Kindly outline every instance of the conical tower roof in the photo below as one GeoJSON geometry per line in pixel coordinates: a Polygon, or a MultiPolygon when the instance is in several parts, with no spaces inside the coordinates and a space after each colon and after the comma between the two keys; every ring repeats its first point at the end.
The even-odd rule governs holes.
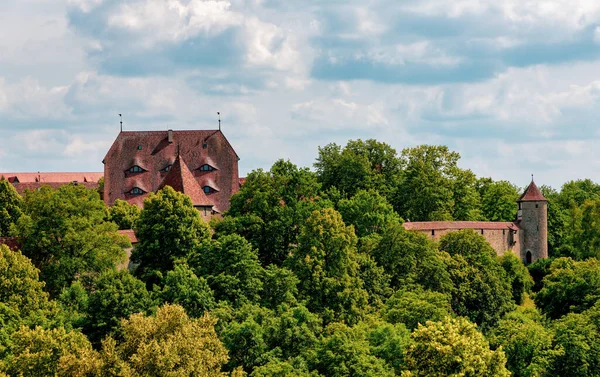
{"type": "Polygon", "coordinates": [[[533,178],[530,184],[525,191],[521,196],[518,201],[519,202],[530,201],[547,201],[547,200],[543,195],[539,188],[535,185],[533,178]]]}
{"type": "Polygon", "coordinates": [[[183,160],[180,155],[178,155],[172,166],[160,185],[158,191],[166,186],[171,186],[176,191],[184,193],[190,197],[194,206],[208,206],[212,207],[213,203],[209,200],[189,169],[187,165],[183,160]]]}

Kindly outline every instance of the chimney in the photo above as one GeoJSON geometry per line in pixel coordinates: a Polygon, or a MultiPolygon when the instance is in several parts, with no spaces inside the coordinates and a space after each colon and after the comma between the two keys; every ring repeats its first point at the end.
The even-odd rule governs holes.
{"type": "Polygon", "coordinates": [[[169,144],[173,143],[173,131],[174,130],[170,129],[168,131],[168,142],[169,144]]]}

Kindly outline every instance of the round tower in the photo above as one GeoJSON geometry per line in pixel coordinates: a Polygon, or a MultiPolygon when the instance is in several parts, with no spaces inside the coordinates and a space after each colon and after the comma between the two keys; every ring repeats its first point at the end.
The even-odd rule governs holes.
{"type": "Polygon", "coordinates": [[[527,264],[534,262],[539,259],[548,257],[547,199],[543,195],[532,179],[532,181],[518,201],[518,213],[517,222],[520,229],[520,256],[523,262],[527,264]]]}

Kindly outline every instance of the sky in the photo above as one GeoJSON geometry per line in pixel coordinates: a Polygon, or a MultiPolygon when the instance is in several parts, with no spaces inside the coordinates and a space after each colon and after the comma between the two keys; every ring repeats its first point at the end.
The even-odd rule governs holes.
{"type": "Polygon", "coordinates": [[[400,150],[422,144],[445,145],[461,154],[460,166],[474,171],[479,176],[508,180],[522,187],[528,183],[533,172],[536,182],[559,188],[566,181],[587,177],[600,182],[600,2],[596,0],[343,0],[127,0],[0,0],[0,171],[103,171],[102,159],[119,131],[119,113],[123,114],[124,130],[209,129],[217,128],[217,112],[221,112],[223,132],[239,154],[241,176],[256,168],[268,169],[278,158],[289,159],[298,165],[312,167],[320,146],[334,142],[343,146],[350,139],[378,139],[400,150]]]}

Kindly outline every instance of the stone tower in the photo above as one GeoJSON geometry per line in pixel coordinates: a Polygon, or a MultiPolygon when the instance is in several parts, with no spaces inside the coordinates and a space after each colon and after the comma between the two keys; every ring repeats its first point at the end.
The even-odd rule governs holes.
{"type": "Polygon", "coordinates": [[[532,181],[518,201],[518,210],[517,223],[520,229],[520,256],[523,262],[527,264],[534,262],[539,259],[548,257],[547,220],[547,200],[532,180],[532,181]]]}

